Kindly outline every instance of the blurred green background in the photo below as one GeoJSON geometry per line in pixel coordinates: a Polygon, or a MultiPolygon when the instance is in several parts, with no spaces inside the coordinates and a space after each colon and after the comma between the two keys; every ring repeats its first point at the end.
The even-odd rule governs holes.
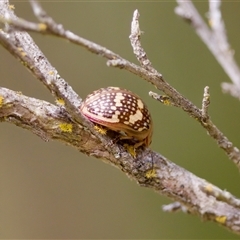
{"type": "MultiPolygon", "coordinates": [[[[215,223],[203,222],[197,217],[179,213],[174,214],[162,212],[161,206],[172,202],[167,198],[157,194],[151,190],[139,187],[135,182],[129,180],[123,173],[100,160],[85,156],[74,149],[53,141],[46,143],[30,132],[6,123],[0,123],[0,149],[1,153],[0,184],[0,238],[140,238],[144,239],[155,238],[204,238],[233,239],[238,237],[215,223]]],[[[167,81],[200,108],[204,89],[206,85],[210,86],[211,97],[210,114],[213,121],[234,144],[239,147],[240,113],[240,104],[238,100],[222,93],[220,83],[230,81],[222,69],[191,27],[174,14],[175,2],[89,2],[72,1],[60,2],[41,2],[47,12],[58,22],[63,24],[65,28],[112,50],[127,59],[136,63],[129,41],[130,27],[133,11],[137,8],[140,12],[140,25],[143,32],[142,44],[154,66],[162,73],[167,81]]],[[[179,165],[239,197],[240,193],[238,170],[197,122],[179,109],[162,105],[147,96],[149,91],[155,91],[154,87],[127,71],[106,67],[106,59],[92,54],[80,47],[58,38],[30,33],[37,44],[62,77],[84,98],[87,94],[98,88],[108,86],[119,86],[134,91],[146,102],[152,114],[154,122],[154,135],[151,147],[179,165]]],[[[0,85],[21,92],[26,95],[55,103],[53,98],[43,85],[38,81],[17,61],[4,49],[0,47],[0,70],[1,74],[0,85]]],[[[235,57],[239,63],[240,43],[239,38],[240,2],[223,2],[222,9],[230,43],[235,51],[235,57]]],[[[14,1],[15,11],[20,17],[36,21],[27,2],[14,1]]],[[[208,9],[207,1],[195,4],[204,17],[208,9]]]]}

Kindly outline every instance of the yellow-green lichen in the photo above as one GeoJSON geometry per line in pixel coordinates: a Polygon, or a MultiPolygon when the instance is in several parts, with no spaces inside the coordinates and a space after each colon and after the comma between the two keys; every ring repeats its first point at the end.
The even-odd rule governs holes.
{"type": "Polygon", "coordinates": [[[14,10],[15,8],[15,6],[11,4],[10,6],[10,3],[8,7],[10,10],[14,10]]]}
{"type": "Polygon", "coordinates": [[[3,104],[4,97],[0,96],[0,108],[3,104]]]}
{"type": "Polygon", "coordinates": [[[136,150],[134,146],[133,145],[125,144],[124,145],[124,146],[129,154],[134,158],[136,158],[136,150]]]}
{"type": "Polygon", "coordinates": [[[163,104],[167,106],[171,106],[172,104],[169,98],[165,98],[164,100],[163,98],[163,104]]]}
{"type": "Polygon", "coordinates": [[[61,123],[60,125],[59,123],[59,128],[60,128],[62,132],[70,132],[71,133],[72,132],[72,128],[73,128],[72,124],[66,123],[61,123]]]}
{"type": "Polygon", "coordinates": [[[41,31],[46,31],[47,27],[47,25],[43,23],[39,23],[38,25],[38,29],[41,31]]]}
{"type": "Polygon", "coordinates": [[[204,188],[207,193],[212,193],[213,191],[213,186],[210,184],[209,184],[204,187],[204,188]]]}
{"type": "Polygon", "coordinates": [[[94,128],[96,131],[103,135],[106,135],[107,133],[107,129],[97,125],[95,125],[94,128]]]}
{"type": "Polygon", "coordinates": [[[55,103],[61,106],[64,106],[65,105],[65,101],[63,99],[59,98],[58,100],[57,98],[55,102],[57,102],[55,103]]]}
{"type": "Polygon", "coordinates": [[[215,218],[216,221],[221,224],[225,224],[227,217],[225,216],[219,216],[215,218]]]}
{"type": "Polygon", "coordinates": [[[20,47],[18,48],[17,48],[20,53],[22,56],[23,57],[24,57],[28,54],[24,51],[24,49],[20,47]]]}
{"type": "Polygon", "coordinates": [[[154,178],[158,175],[157,174],[155,169],[150,169],[152,170],[148,170],[145,175],[148,179],[153,178],[154,178]]]}

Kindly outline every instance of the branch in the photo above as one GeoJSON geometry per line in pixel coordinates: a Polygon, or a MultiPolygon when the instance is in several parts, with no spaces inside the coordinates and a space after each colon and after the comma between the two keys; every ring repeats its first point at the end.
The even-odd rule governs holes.
{"type": "MultiPolygon", "coordinates": [[[[157,100],[166,105],[172,105],[181,108],[198,121],[207,131],[210,136],[217,141],[217,144],[226,152],[228,156],[237,166],[240,170],[240,152],[238,148],[234,147],[232,143],[227,138],[214,124],[207,115],[207,108],[210,104],[209,97],[209,89],[207,86],[204,91],[203,108],[199,109],[189,100],[184,97],[168,84],[158,72],[151,66],[151,62],[147,58],[147,56],[144,50],[141,46],[140,39],[140,32],[139,24],[138,20],[140,15],[136,9],[133,15],[132,26],[132,32],[130,36],[131,41],[134,52],[141,65],[146,69],[151,71],[159,79],[156,79],[157,85],[154,84],[158,89],[163,91],[168,97],[158,95],[158,94],[150,92],[150,96],[157,100]],[[166,91],[166,89],[169,90],[171,91],[166,91]]],[[[149,72],[149,78],[151,78],[151,74],[149,72]]]]}
{"type": "Polygon", "coordinates": [[[93,146],[98,146],[99,148],[97,150],[99,154],[103,155],[106,149],[100,147],[99,141],[97,138],[93,138],[89,132],[84,130],[83,126],[73,121],[71,117],[62,106],[56,106],[45,101],[32,98],[23,95],[22,93],[13,91],[6,88],[0,88],[0,122],[7,122],[28,130],[35,134],[45,141],[53,140],[57,140],[61,141],[66,144],[70,145],[76,148],[80,151],[86,154],[93,154],[93,146]],[[88,141],[84,140],[88,139],[88,141]]]}
{"type": "MultiPolygon", "coordinates": [[[[240,233],[240,217],[239,200],[230,194],[212,185],[206,181],[181,168],[161,155],[148,149],[143,150],[138,149],[137,159],[133,159],[129,153],[120,145],[112,143],[111,139],[101,135],[93,130],[93,125],[81,116],[78,110],[82,101],[64,79],[59,76],[56,70],[49,62],[26,32],[20,32],[15,30],[30,30],[34,29],[34,23],[28,28],[8,9],[8,0],[0,1],[0,15],[5,23],[6,30],[0,32],[0,43],[14,56],[24,64],[49,90],[59,103],[63,103],[63,106],[56,106],[40,100],[34,99],[4,88],[0,88],[0,120],[12,123],[29,130],[46,140],[50,139],[59,140],[76,148],[82,152],[100,158],[117,167],[142,186],[151,188],[163,195],[167,196],[183,205],[189,213],[198,215],[202,218],[219,223],[236,233],[240,233]],[[223,198],[217,196],[230,196],[223,198]]],[[[110,60],[108,64],[126,69],[151,82],[166,93],[171,101],[192,116],[197,118],[201,124],[213,134],[212,131],[220,131],[207,122],[206,128],[202,121],[202,111],[195,106],[164,81],[161,74],[152,72],[129,62],[109,50],[87,40],[83,39],[64,29],[50,18],[35,1],[31,1],[36,15],[42,19],[41,25],[37,24],[39,33],[58,35],[85,47],[92,52],[99,54],[110,60]]],[[[223,135],[220,140],[227,140],[223,135]]],[[[233,160],[238,157],[234,155],[233,160]]]]}
{"type": "Polygon", "coordinates": [[[202,219],[211,220],[220,223],[235,232],[240,233],[240,208],[239,200],[230,194],[210,184],[203,179],[199,178],[168,160],[161,155],[148,149],[138,154],[138,158],[134,160],[127,154],[122,154],[120,158],[116,159],[114,155],[107,153],[103,144],[96,138],[83,128],[85,126],[77,124],[73,121],[64,108],[56,106],[44,101],[22,95],[23,94],[4,88],[0,88],[0,120],[11,123],[31,131],[46,141],[53,140],[57,140],[74,147],[80,151],[91,156],[103,158],[105,161],[110,162],[127,174],[142,186],[150,188],[177,201],[181,204],[181,208],[190,213],[199,215],[202,219]],[[219,219],[225,219],[221,222],[219,219]],[[219,196],[226,196],[224,198],[219,196]]]}
{"type": "Polygon", "coordinates": [[[222,17],[220,9],[221,1],[219,0],[209,1],[209,20],[210,28],[207,26],[195,7],[194,6],[191,1],[176,0],[178,4],[175,10],[176,14],[177,14],[191,24],[195,30],[198,35],[206,45],[221,66],[229,77],[233,84],[227,83],[222,83],[222,87],[223,91],[229,93],[236,98],[240,99],[240,69],[236,62],[234,58],[234,52],[229,43],[226,34],[225,26],[222,17]]]}
{"type": "MultiPolygon", "coordinates": [[[[13,27],[21,31],[34,31],[43,34],[47,34],[57,36],[68,40],[71,42],[84,47],[91,52],[101,56],[109,60],[106,65],[116,67],[121,69],[125,69],[151,83],[158,89],[164,92],[168,97],[168,101],[171,105],[180,107],[188,114],[195,119],[206,129],[208,133],[217,143],[219,147],[223,149],[228,156],[237,166],[240,170],[240,150],[231,143],[228,139],[214,124],[209,118],[206,122],[201,110],[200,109],[178,92],[170,85],[166,82],[162,75],[152,68],[151,63],[147,58],[147,56],[140,43],[140,35],[141,31],[139,28],[139,21],[138,23],[139,14],[137,9],[134,14],[132,24],[132,32],[130,36],[131,42],[135,53],[144,68],[131,63],[117,54],[95,43],[80,37],[69,31],[64,29],[62,25],[58,24],[49,16],[45,12],[37,1],[30,0],[34,13],[41,23],[33,23],[7,15],[8,17],[2,17],[2,19],[7,21],[13,27]]],[[[90,128],[93,134],[95,134],[107,144],[108,139],[96,133],[90,128]]],[[[56,86],[56,95],[62,98],[61,91],[58,91],[59,86],[56,86]]],[[[78,107],[74,110],[75,117],[79,118],[78,113],[78,107]]],[[[54,80],[55,85],[63,81],[62,77],[55,84],[54,80]]],[[[50,72],[56,73],[56,70],[49,69],[50,72]]],[[[112,150],[117,154],[117,148],[112,150]]],[[[64,95],[68,95],[68,90],[64,95]]],[[[67,102],[67,107],[71,108],[67,102]]],[[[82,116],[81,120],[84,120],[82,116]]],[[[78,105],[79,107],[80,101],[78,105]]]]}

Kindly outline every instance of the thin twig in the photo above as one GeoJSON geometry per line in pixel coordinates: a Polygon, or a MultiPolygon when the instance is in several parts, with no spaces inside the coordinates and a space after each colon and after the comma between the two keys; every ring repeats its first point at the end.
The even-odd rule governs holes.
{"type": "Polygon", "coordinates": [[[172,203],[171,203],[167,205],[163,205],[162,207],[163,211],[168,212],[176,212],[181,210],[181,211],[185,213],[187,212],[187,208],[180,203],[178,202],[174,202],[172,203]]]}
{"type": "Polygon", "coordinates": [[[209,88],[207,85],[204,89],[204,91],[202,103],[202,111],[201,109],[202,113],[203,120],[205,123],[208,118],[209,120],[208,109],[208,108],[210,104],[210,97],[209,88]]]}
{"type": "Polygon", "coordinates": [[[149,96],[163,104],[167,106],[172,106],[181,107],[179,106],[174,103],[173,102],[169,96],[165,95],[160,95],[154,92],[150,91],[149,94],[149,96]]]}
{"type": "Polygon", "coordinates": [[[133,17],[131,25],[131,33],[129,37],[131,44],[133,48],[133,51],[138,60],[143,68],[154,74],[157,74],[157,71],[153,68],[151,63],[147,56],[146,52],[144,50],[141,45],[140,38],[142,33],[143,33],[140,29],[139,22],[138,20],[140,16],[140,14],[138,10],[135,10],[133,14],[133,17]]]}

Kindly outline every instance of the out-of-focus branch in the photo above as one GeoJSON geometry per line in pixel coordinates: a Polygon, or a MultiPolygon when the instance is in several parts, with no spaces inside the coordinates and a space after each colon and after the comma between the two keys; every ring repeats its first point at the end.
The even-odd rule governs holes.
{"type": "Polygon", "coordinates": [[[220,9],[221,1],[219,0],[209,0],[209,14],[208,12],[209,20],[209,28],[204,21],[191,1],[176,0],[178,4],[175,10],[176,13],[192,25],[198,35],[206,45],[229,77],[232,83],[222,83],[222,87],[223,91],[229,93],[236,98],[240,99],[240,69],[236,62],[234,58],[234,52],[229,43],[227,37],[224,23],[220,9]]]}

